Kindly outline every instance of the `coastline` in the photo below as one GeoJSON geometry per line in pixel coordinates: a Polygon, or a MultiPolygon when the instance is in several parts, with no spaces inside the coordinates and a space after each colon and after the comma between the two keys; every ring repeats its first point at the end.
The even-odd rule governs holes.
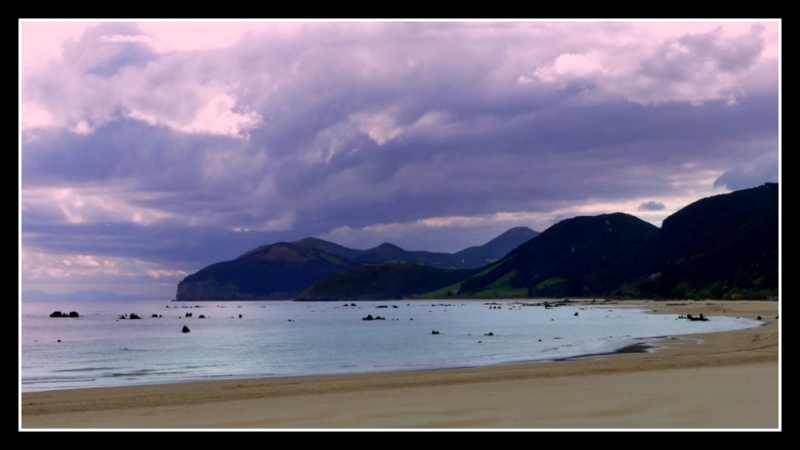
{"type": "Polygon", "coordinates": [[[591,355],[567,360],[486,367],[428,371],[237,380],[20,393],[20,429],[191,429],[195,428],[298,429],[438,429],[463,428],[476,429],[695,428],[780,429],[780,421],[779,305],[776,301],[649,301],[608,302],[616,306],[649,309],[655,313],[721,315],[755,318],[760,315],[767,324],[753,329],[652,340],[655,351],[591,355]]]}

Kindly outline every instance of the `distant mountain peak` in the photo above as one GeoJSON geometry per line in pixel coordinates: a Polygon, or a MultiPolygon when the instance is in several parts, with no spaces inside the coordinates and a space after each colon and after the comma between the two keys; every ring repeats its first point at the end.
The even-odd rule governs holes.
{"type": "Polygon", "coordinates": [[[323,244],[329,244],[338,245],[322,239],[311,237],[307,237],[291,242],[291,243],[299,246],[304,247],[308,245],[323,244]]]}
{"type": "Polygon", "coordinates": [[[373,249],[373,250],[382,249],[403,250],[402,248],[394,244],[386,242],[384,242],[378,246],[373,249]]]}
{"type": "Polygon", "coordinates": [[[514,227],[509,229],[500,235],[502,236],[504,235],[517,233],[522,232],[531,232],[536,233],[536,232],[528,227],[522,226],[518,227],[514,227]]]}

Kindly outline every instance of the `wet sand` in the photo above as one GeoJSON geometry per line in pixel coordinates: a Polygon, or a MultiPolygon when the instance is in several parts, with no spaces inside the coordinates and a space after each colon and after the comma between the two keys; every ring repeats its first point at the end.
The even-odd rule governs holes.
{"type": "Polygon", "coordinates": [[[615,307],[643,307],[657,313],[704,315],[711,317],[722,315],[755,318],[760,315],[766,325],[748,330],[676,337],[652,341],[656,351],[637,351],[567,360],[491,367],[394,373],[239,380],[36,392],[20,394],[20,429],[371,429],[763,429],[780,430],[781,421],[778,302],[744,301],[640,301],[603,304],[615,307]]]}

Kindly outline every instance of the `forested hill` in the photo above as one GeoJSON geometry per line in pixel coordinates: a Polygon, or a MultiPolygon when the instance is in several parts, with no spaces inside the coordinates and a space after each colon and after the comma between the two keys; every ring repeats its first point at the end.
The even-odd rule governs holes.
{"type": "Polygon", "coordinates": [[[761,186],[702,199],[687,206],[665,219],[660,230],[632,216],[619,213],[592,217],[578,217],[563,221],[546,230],[535,239],[520,246],[500,261],[453,287],[459,296],[491,297],[496,295],[536,297],[549,296],[607,296],[689,298],[774,297],[778,290],[778,184],[768,183],[761,186]]]}
{"type": "MultiPolygon", "coordinates": [[[[282,242],[260,246],[246,252],[234,260],[216,263],[186,277],[178,284],[176,300],[226,300],[293,299],[313,284],[329,276],[368,265],[376,265],[406,263],[430,268],[447,269],[466,269],[475,268],[497,260],[522,243],[536,236],[537,232],[525,227],[518,227],[509,230],[481,246],[470,247],[454,254],[419,251],[408,251],[389,243],[384,243],[374,248],[366,250],[351,249],[334,243],[311,237],[292,242],[282,242]]],[[[453,275],[441,272],[442,279],[450,280],[453,275]]],[[[460,276],[466,276],[469,272],[462,272],[460,276]]],[[[423,287],[430,286],[422,282],[423,287]]]]}

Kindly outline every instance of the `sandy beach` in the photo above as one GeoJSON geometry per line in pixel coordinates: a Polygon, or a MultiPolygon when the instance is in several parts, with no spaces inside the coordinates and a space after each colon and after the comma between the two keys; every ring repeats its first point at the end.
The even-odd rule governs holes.
{"type": "Polygon", "coordinates": [[[753,318],[761,315],[765,326],[741,331],[675,337],[653,341],[655,351],[594,356],[573,360],[490,367],[397,373],[223,381],[20,393],[20,429],[356,429],[781,429],[781,396],[778,301],[638,301],[618,303],[614,306],[643,307],[657,313],[704,315],[711,317],[723,315],[753,318]]]}

